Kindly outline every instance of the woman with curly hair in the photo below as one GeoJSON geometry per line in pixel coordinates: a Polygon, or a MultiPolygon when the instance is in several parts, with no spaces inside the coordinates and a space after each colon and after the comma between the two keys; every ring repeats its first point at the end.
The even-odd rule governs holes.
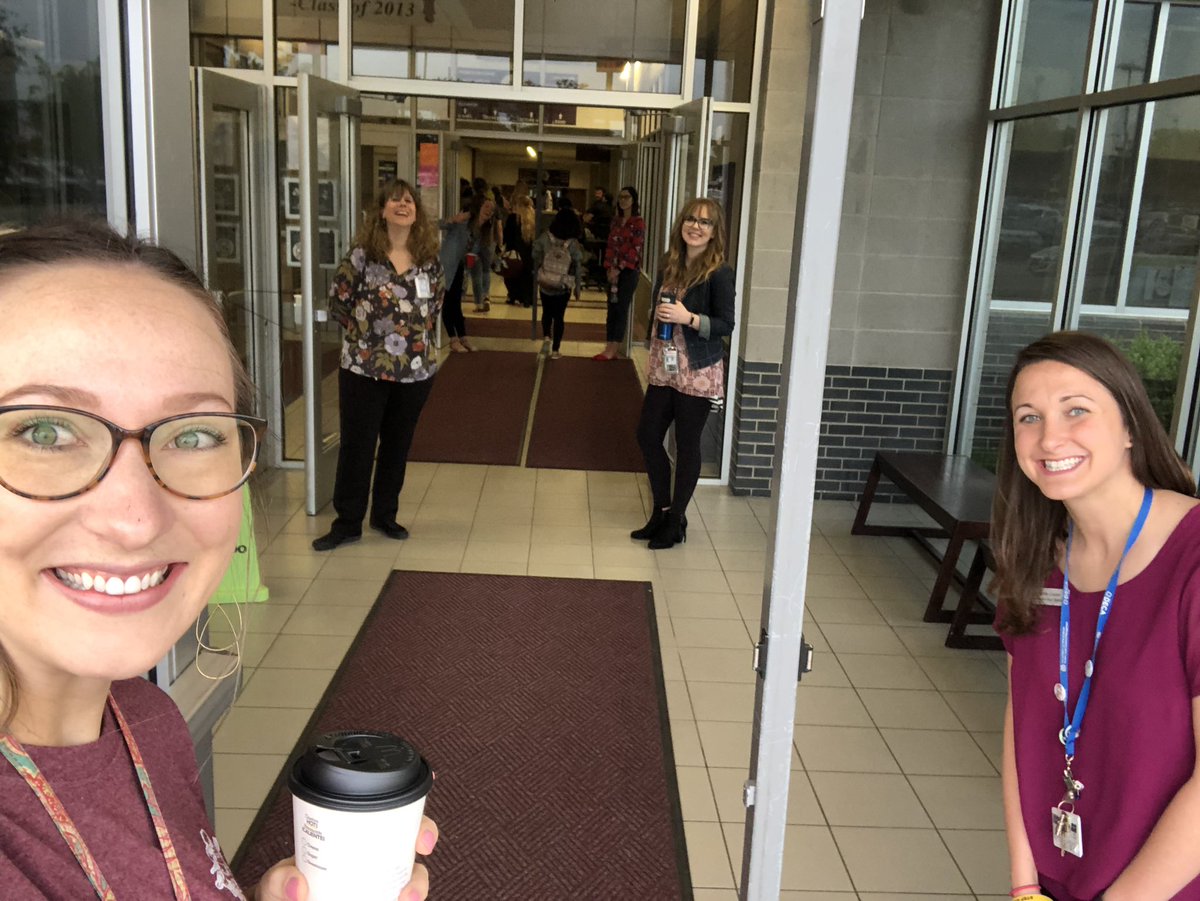
{"type": "Polygon", "coordinates": [[[421,410],[428,398],[437,364],[432,338],[445,289],[436,228],[425,214],[415,189],[405,180],[387,182],[377,193],[374,205],[337,272],[330,291],[329,307],[345,331],[339,375],[340,442],[333,501],[336,517],[328,533],[312,541],[313,548],[321,552],[359,539],[370,496],[370,526],[391,539],[407,539],[409,531],[396,522],[399,495],[404,483],[407,457],[421,410]]]}
{"type": "Polygon", "coordinates": [[[701,472],[701,438],[713,401],[723,397],[725,388],[724,337],[732,335],[735,321],[735,277],[725,257],[724,217],[720,203],[710,198],[696,198],[686,203],[674,225],[653,292],[655,321],[648,364],[648,384],[637,430],[653,496],[654,509],[646,525],[630,533],[633,539],[648,540],[649,549],[666,549],[686,540],[686,511],[701,472]],[[673,492],[670,461],[663,444],[670,425],[675,424],[676,459],[673,492]]]}

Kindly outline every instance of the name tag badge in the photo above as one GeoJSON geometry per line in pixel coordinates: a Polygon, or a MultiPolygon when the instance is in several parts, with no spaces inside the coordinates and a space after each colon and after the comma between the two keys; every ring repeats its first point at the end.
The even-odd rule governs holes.
{"type": "Polygon", "coordinates": [[[679,373],[678,349],[673,345],[667,345],[663,351],[663,363],[665,371],[669,373],[679,373]]]}
{"type": "Polygon", "coordinates": [[[1060,588],[1042,588],[1037,600],[1039,605],[1061,607],[1062,603],[1062,593],[1060,588]]]}
{"type": "Polygon", "coordinates": [[[430,281],[428,273],[422,272],[418,272],[415,277],[417,296],[422,299],[429,299],[432,295],[430,281]]]}
{"type": "Polygon", "coordinates": [[[1079,858],[1083,856],[1082,830],[1080,817],[1072,811],[1065,810],[1060,807],[1053,807],[1051,811],[1052,823],[1052,838],[1054,846],[1060,850],[1060,856],[1064,856],[1069,853],[1079,858]]]}

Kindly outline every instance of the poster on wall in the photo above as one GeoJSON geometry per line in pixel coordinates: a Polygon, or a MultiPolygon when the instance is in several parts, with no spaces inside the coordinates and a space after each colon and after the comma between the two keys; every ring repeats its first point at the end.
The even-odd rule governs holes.
{"type": "Polygon", "coordinates": [[[376,183],[379,188],[390,182],[396,180],[398,173],[398,165],[396,160],[378,160],[376,164],[376,183]]]}

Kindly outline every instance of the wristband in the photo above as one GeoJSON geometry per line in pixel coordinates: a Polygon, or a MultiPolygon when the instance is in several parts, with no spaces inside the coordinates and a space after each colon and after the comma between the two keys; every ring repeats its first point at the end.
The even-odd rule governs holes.
{"type": "Polygon", "coordinates": [[[1044,895],[1039,893],[1034,893],[1030,894],[1024,894],[1013,896],[1013,901],[1051,901],[1053,900],[1044,895]]]}
{"type": "Polygon", "coordinates": [[[1040,884],[1027,884],[1015,887],[1010,892],[1010,897],[1015,898],[1029,894],[1036,894],[1040,892],[1040,884]]]}

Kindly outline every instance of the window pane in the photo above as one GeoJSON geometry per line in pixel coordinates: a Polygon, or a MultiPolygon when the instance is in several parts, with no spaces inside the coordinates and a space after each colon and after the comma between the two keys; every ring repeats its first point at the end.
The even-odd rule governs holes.
{"type": "Polygon", "coordinates": [[[992,300],[1051,303],[1055,297],[1064,225],[1069,197],[1078,121],[1075,113],[1015,121],[1011,126],[1010,156],[994,263],[994,277],[990,292],[992,300]]]}
{"type": "Polygon", "coordinates": [[[614,0],[608,3],[569,3],[552,0],[525,0],[523,83],[527,85],[630,92],[679,93],[681,86],[685,0],[614,0]]]}
{"type": "Polygon", "coordinates": [[[191,60],[193,65],[198,66],[260,70],[264,68],[263,19],[263,8],[261,0],[190,0],[191,60]]]}
{"type": "Polygon", "coordinates": [[[1116,61],[1108,87],[1118,88],[1161,80],[1200,74],[1200,6],[1184,5],[1174,2],[1168,5],[1160,0],[1127,0],[1123,7],[1116,61]],[[1162,34],[1161,54],[1156,54],[1156,43],[1162,34]],[[1165,28],[1160,31],[1161,17],[1166,16],[1165,28]],[[1161,58],[1156,65],[1156,55],[1161,58]]]}
{"type": "Polygon", "coordinates": [[[1196,286],[1196,265],[1200,247],[1200,180],[1196,175],[1195,147],[1200,145],[1200,95],[1111,110],[1107,118],[1101,178],[1097,206],[1122,210],[1125,216],[1114,237],[1105,243],[1095,232],[1091,240],[1080,327],[1109,337],[1125,351],[1141,374],[1163,426],[1169,429],[1191,300],[1196,286]],[[1131,242],[1128,238],[1128,222],[1137,222],[1131,242]]]}
{"type": "Polygon", "coordinates": [[[490,130],[512,132],[537,131],[539,110],[537,104],[533,104],[492,100],[456,100],[455,105],[455,120],[457,128],[472,130],[490,130]]]}
{"type": "Polygon", "coordinates": [[[1188,310],[1194,289],[1197,256],[1200,251],[1200,190],[1194,148],[1200,145],[1200,95],[1120,108],[1107,110],[1101,168],[1093,226],[1088,245],[1087,273],[1083,294],[1083,304],[1112,307],[1119,313],[1130,307],[1188,310]],[[1130,241],[1130,222],[1137,222],[1130,241]]]}
{"type": "Polygon", "coordinates": [[[1010,61],[1011,67],[1006,76],[1006,90],[1007,106],[1078,94],[1082,91],[1093,4],[1091,0],[1027,0],[1023,7],[1024,15],[1014,23],[1016,51],[1010,61]]]}
{"type": "Polygon", "coordinates": [[[3,98],[0,116],[5,138],[0,141],[0,221],[7,225],[29,225],[51,213],[106,214],[104,146],[101,100],[98,23],[95,3],[47,4],[38,0],[10,0],[0,7],[0,58],[4,59],[3,98]]]}
{"type": "Polygon", "coordinates": [[[354,75],[367,75],[496,84],[512,84],[513,4],[491,0],[461,0],[453,4],[436,4],[427,0],[372,0],[368,3],[355,3],[352,24],[352,67],[354,75]]]}
{"type": "Polygon", "coordinates": [[[554,104],[545,104],[543,108],[543,120],[547,134],[562,132],[583,135],[610,136],[620,137],[624,135],[625,125],[625,110],[618,108],[590,107],[554,104]]]}
{"type": "Polygon", "coordinates": [[[337,72],[338,33],[337,6],[335,2],[313,2],[309,0],[275,0],[276,24],[276,73],[280,75],[295,76],[303,72],[328,78],[337,72]]]}
{"type": "Polygon", "coordinates": [[[1017,350],[1052,329],[1051,319],[1071,177],[1078,120],[1074,113],[1016,121],[1002,126],[1009,131],[999,137],[1001,146],[1007,137],[1008,159],[990,190],[996,192],[996,184],[1003,184],[1003,196],[993,198],[1001,207],[997,237],[989,237],[987,246],[995,248],[992,260],[982,260],[981,273],[991,273],[991,284],[983,283],[981,302],[988,306],[978,363],[974,430],[971,436],[972,456],[979,463],[993,469],[1005,423],[1004,392],[1008,373],[1017,350]]]}
{"type": "Polygon", "coordinates": [[[706,96],[719,100],[749,102],[757,12],[757,0],[700,0],[693,99],[706,96]]]}
{"type": "Polygon", "coordinates": [[[1200,74],[1200,6],[1172,3],[1170,10],[1160,78],[1165,79],[1200,74]]]}

